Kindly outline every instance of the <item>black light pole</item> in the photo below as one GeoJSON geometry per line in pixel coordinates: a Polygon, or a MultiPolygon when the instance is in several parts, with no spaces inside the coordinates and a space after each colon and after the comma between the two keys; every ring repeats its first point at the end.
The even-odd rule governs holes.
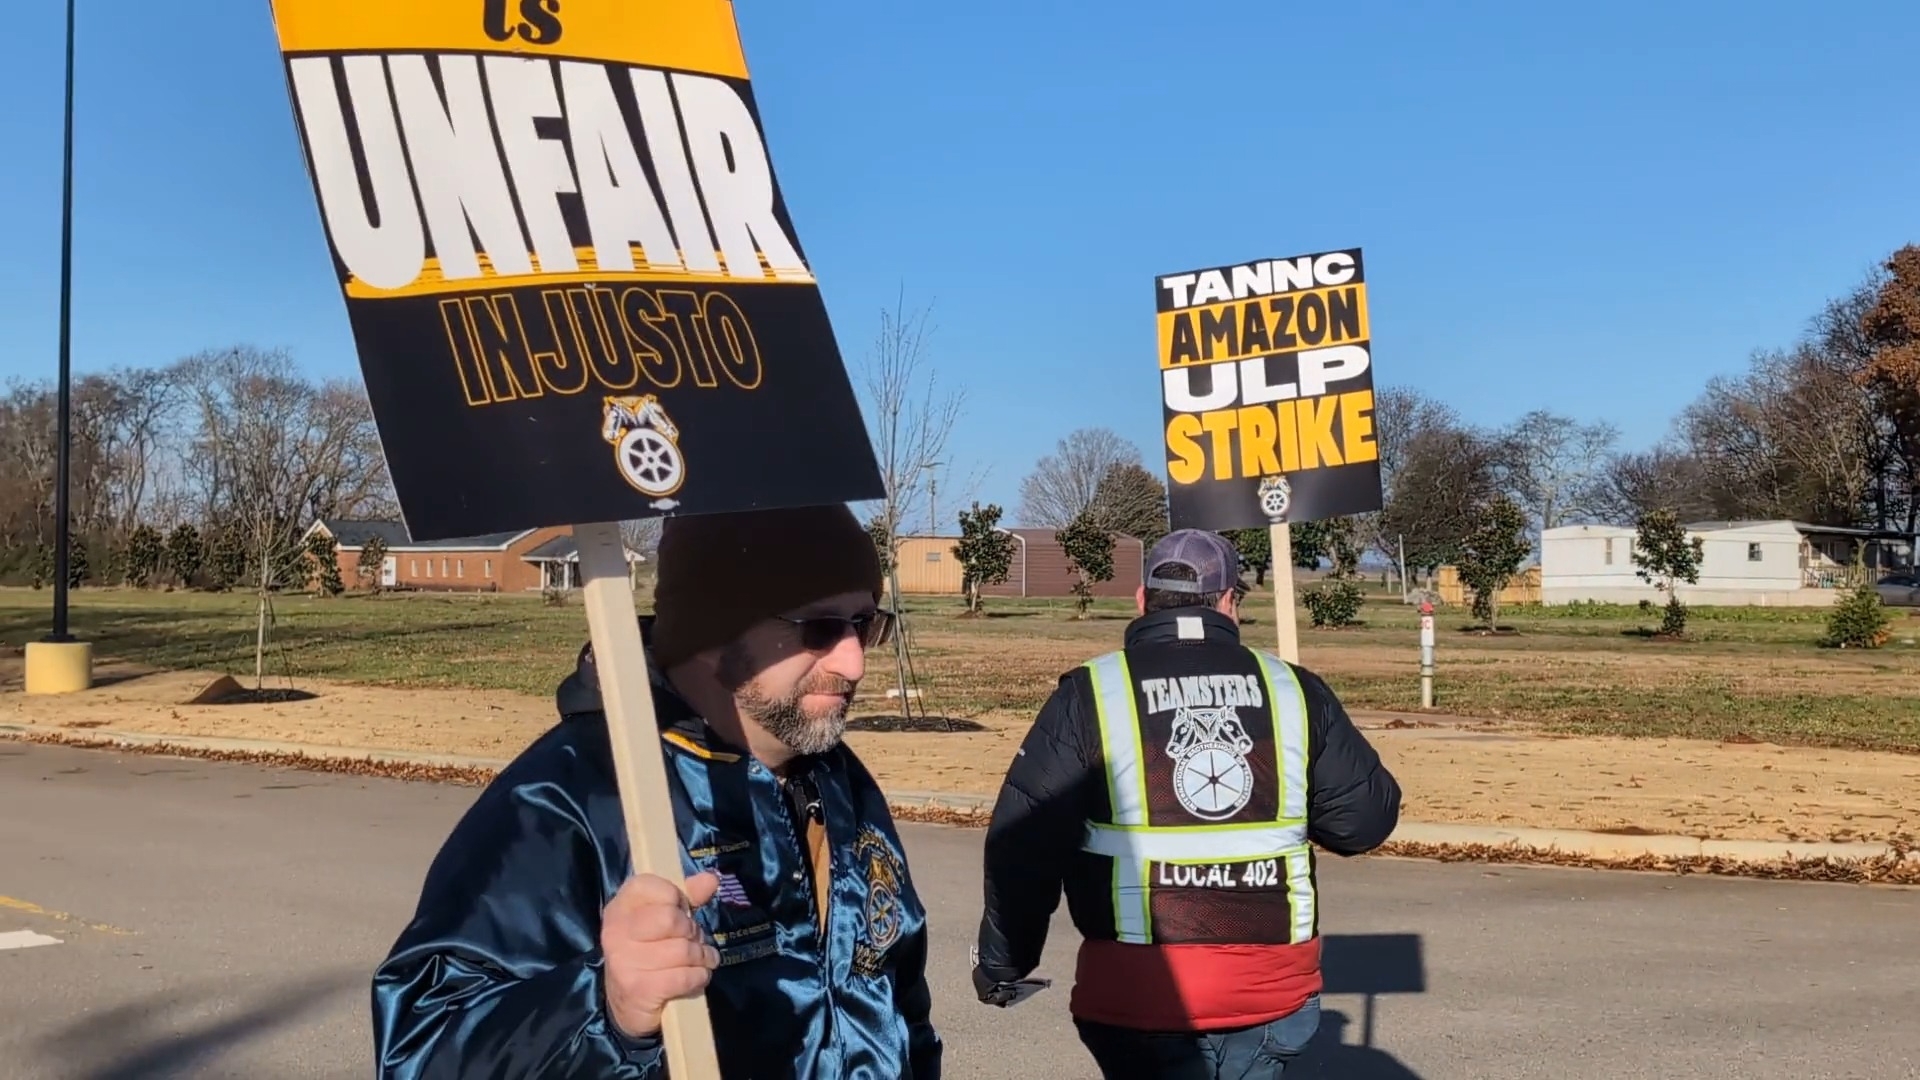
{"type": "Polygon", "coordinates": [[[53,627],[49,642],[72,642],[68,619],[68,594],[70,558],[70,511],[69,502],[70,468],[71,357],[72,169],[74,86],[75,0],[66,0],[65,72],[62,239],[58,358],[56,476],[55,506],[56,520],[53,627]]]}

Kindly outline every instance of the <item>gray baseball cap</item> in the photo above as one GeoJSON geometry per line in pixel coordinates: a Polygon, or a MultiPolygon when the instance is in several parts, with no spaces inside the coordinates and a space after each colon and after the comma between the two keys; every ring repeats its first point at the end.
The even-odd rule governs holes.
{"type": "Polygon", "coordinates": [[[1194,529],[1183,529],[1172,532],[1154,545],[1146,559],[1146,587],[1174,592],[1203,593],[1224,593],[1241,585],[1239,557],[1231,542],[1216,532],[1194,529]],[[1171,565],[1184,566],[1195,574],[1194,582],[1155,577],[1157,571],[1171,565]]]}

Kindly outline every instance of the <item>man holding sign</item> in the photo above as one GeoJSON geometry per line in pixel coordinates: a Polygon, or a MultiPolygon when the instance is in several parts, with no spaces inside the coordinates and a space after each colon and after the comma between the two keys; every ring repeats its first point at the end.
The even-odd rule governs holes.
{"type": "Polygon", "coordinates": [[[941,1074],[942,1045],[929,1020],[926,924],[883,793],[841,737],[867,649],[884,643],[890,631],[875,548],[850,511],[835,507],[671,519],[663,531],[655,615],[648,627],[655,697],[690,908],[675,885],[652,875],[626,876],[630,860],[592,650],[557,694],[563,721],[500,774],[456,828],[428,874],[418,910],[373,981],[379,1077],[664,1078],[661,1018],[668,1000],[706,994],[723,1076],[757,1080],[864,1076],[932,1080],[941,1074]]]}
{"type": "Polygon", "coordinates": [[[592,645],[562,701],[572,719],[535,745],[483,795],[431,870],[418,914],[375,981],[376,1038],[382,1076],[746,1077],[938,1076],[941,1050],[927,1019],[924,923],[883,798],[838,737],[866,648],[885,638],[875,553],[845,505],[886,494],[815,278],[775,177],[730,0],[271,0],[292,111],[406,530],[414,542],[572,524],[592,645]],[[616,521],[667,516],[652,657],[638,625],[616,521]]]}

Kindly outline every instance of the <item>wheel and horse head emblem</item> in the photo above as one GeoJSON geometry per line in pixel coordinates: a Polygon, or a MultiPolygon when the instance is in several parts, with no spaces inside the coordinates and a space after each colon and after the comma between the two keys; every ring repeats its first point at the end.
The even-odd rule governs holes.
{"type": "Polygon", "coordinates": [[[1292,487],[1285,475],[1270,475],[1262,478],[1258,484],[1256,494],[1261,511],[1272,524],[1279,524],[1285,522],[1292,505],[1292,487]]]}
{"type": "Polygon", "coordinates": [[[679,432],[654,394],[605,398],[602,438],[612,446],[616,465],[623,479],[640,493],[655,499],[663,499],[679,490],[685,479],[685,460],[677,442],[679,432]]]}

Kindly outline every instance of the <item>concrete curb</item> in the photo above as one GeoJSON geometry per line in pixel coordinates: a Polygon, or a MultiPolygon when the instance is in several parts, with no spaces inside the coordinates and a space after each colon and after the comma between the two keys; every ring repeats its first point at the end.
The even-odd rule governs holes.
{"type": "Polygon", "coordinates": [[[334,760],[341,760],[451,768],[468,768],[498,771],[508,765],[508,761],[460,755],[435,754],[222,737],[171,735],[118,731],[110,729],[73,729],[0,722],[0,736],[52,736],[74,744],[96,743],[103,746],[158,747],[170,746],[214,752],[255,753],[334,760]]]}
{"type": "Polygon", "coordinates": [[[1510,828],[1413,822],[1402,822],[1388,842],[1445,847],[1486,847],[1571,855],[1607,860],[1629,860],[1649,857],[1671,859],[1722,859],[1745,863],[1777,863],[1785,861],[1826,859],[1835,862],[1859,862],[1896,858],[1920,863],[1920,851],[1902,852],[1889,843],[1873,842],[1719,840],[1669,834],[1637,835],[1562,829],[1510,828]]]}
{"type": "MultiPolygon", "coordinates": [[[[1644,859],[1716,859],[1749,864],[1774,864],[1799,860],[1827,860],[1839,864],[1893,859],[1920,864],[1920,851],[1903,852],[1884,842],[1721,840],[1666,834],[1639,835],[1566,829],[1514,828],[1403,821],[1389,839],[1388,844],[1457,849],[1466,848],[1512,849],[1516,853],[1556,854],[1611,861],[1644,859]]],[[[0,737],[52,736],[68,744],[136,748],[174,747],[212,752],[251,753],[286,757],[479,770],[498,772],[507,761],[460,755],[434,754],[217,737],[159,735],[101,729],[77,730],[0,722],[0,737]]],[[[985,818],[992,809],[993,798],[956,793],[901,791],[888,794],[889,805],[901,815],[943,818],[985,818]]]]}
{"type": "Polygon", "coordinates": [[[895,810],[922,810],[936,812],[987,815],[991,810],[995,800],[991,798],[964,794],[908,791],[887,793],[888,804],[895,810]]]}

